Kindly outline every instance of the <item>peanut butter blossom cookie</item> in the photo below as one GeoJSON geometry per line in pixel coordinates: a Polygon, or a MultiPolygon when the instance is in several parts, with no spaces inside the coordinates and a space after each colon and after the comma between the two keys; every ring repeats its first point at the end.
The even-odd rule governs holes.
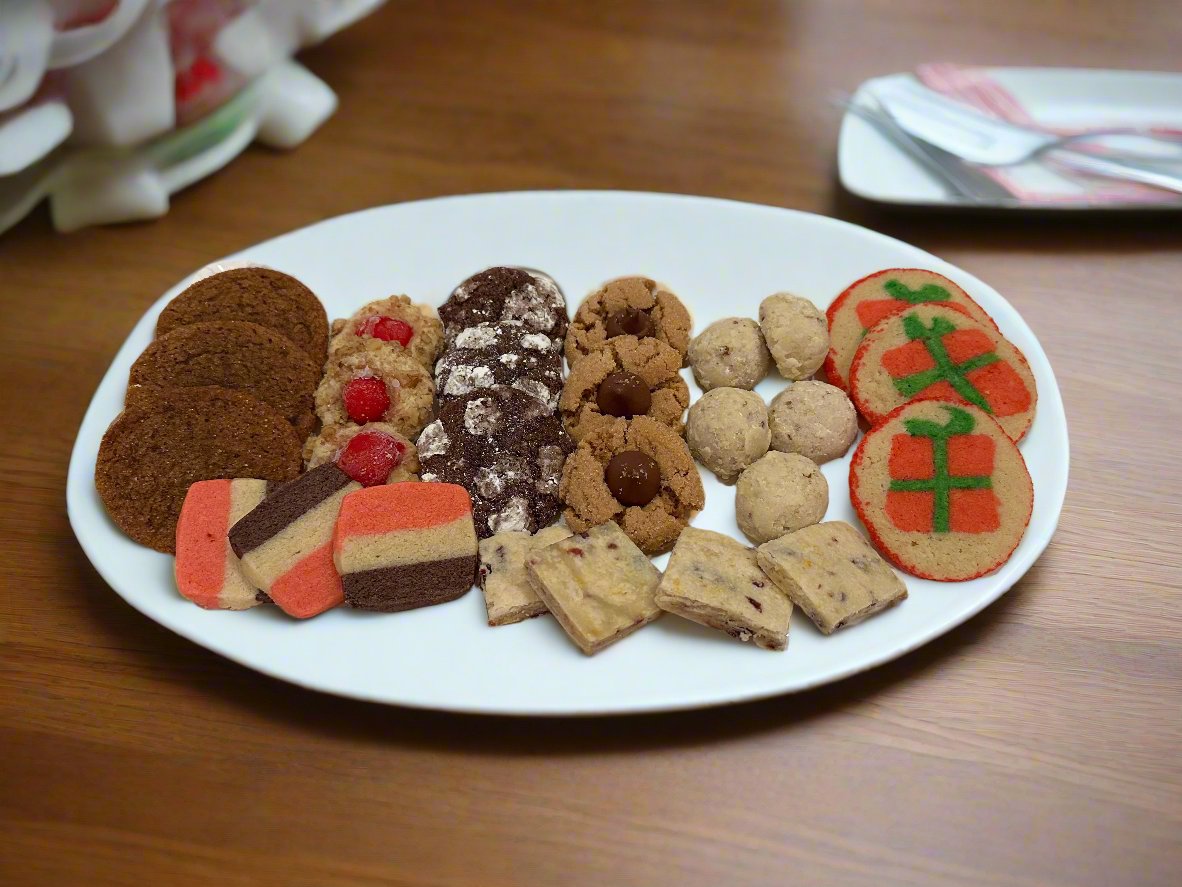
{"type": "Polygon", "coordinates": [[[606,426],[638,416],[648,416],[680,434],[683,429],[682,419],[689,402],[689,388],[680,375],[681,357],[673,348],[654,338],[638,339],[634,336],[620,336],[609,340],[592,350],[574,366],[563,390],[559,405],[564,423],[573,438],[578,440],[606,426]]]}
{"type": "Polygon", "coordinates": [[[471,494],[476,533],[481,539],[503,531],[518,530],[532,533],[555,522],[559,512],[558,490],[564,462],[574,446],[558,419],[542,402],[514,388],[497,386],[473,391],[443,404],[438,418],[424,429],[417,442],[422,481],[459,484],[471,494]]]}
{"type": "Polygon", "coordinates": [[[482,323],[512,320],[519,321],[531,332],[543,333],[559,342],[565,334],[568,321],[565,299],[551,278],[519,268],[501,266],[487,269],[467,279],[456,288],[438,311],[444,326],[445,339],[449,342],[464,330],[482,323]]]}
{"type": "Polygon", "coordinates": [[[402,350],[423,366],[431,368],[442,347],[443,341],[442,325],[434,310],[428,306],[413,304],[406,295],[397,295],[368,303],[347,319],[334,321],[332,325],[333,336],[329,345],[330,355],[337,356],[357,349],[357,342],[376,339],[393,348],[402,350]]]}
{"type": "Polygon", "coordinates": [[[644,415],[629,421],[608,425],[584,437],[574,454],[567,460],[560,489],[566,523],[577,534],[608,521],[615,521],[639,548],[650,555],[670,549],[691,518],[704,506],[704,492],[696,466],[683,439],[666,426],[644,415]]]}
{"type": "Polygon", "coordinates": [[[653,280],[643,277],[626,277],[611,281],[585,299],[575,314],[566,337],[565,354],[572,367],[585,355],[608,339],[626,335],[642,338],[653,337],[672,347],[683,360],[688,348],[692,323],[688,310],[675,295],[653,280]]]}
{"type": "Polygon", "coordinates": [[[868,333],[857,350],[850,372],[851,395],[860,413],[872,424],[877,424],[888,413],[909,400],[934,399],[971,403],[992,416],[1015,441],[1021,439],[1033,421],[1036,404],[1036,382],[1022,353],[993,328],[973,321],[953,307],[929,305],[908,309],[885,318],[868,333]]]}
{"type": "Polygon", "coordinates": [[[195,323],[219,320],[247,321],[267,327],[280,333],[308,354],[318,366],[323,363],[328,339],[328,324],[325,310],[317,298],[304,284],[287,274],[266,267],[247,267],[228,270],[198,280],[183,291],[164,308],[157,322],[156,335],[163,336],[179,327],[195,323]]]}
{"type": "Polygon", "coordinates": [[[866,332],[884,318],[911,306],[933,304],[957,306],[965,315],[993,327],[993,320],[963,289],[944,276],[922,269],[895,268],[877,272],[856,281],[840,294],[827,311],[830,344],[824,363],[824,372],[829,383],[846,390],[849,386],[848,375],[855,351],[866,332]]]}
{"type": "Polygon", "coordinates": [[[853,456],[850,473],[850,492],[853,505],[878,548],[901,569],[924,578],[946,581],[968,580],[989,573],[1008,560],[1024,534],[1033,509],[1032,481],[1019,450],[997,422],[976,406],[936,401],[917,401],[899,408],[863,438],[853,456]]]}

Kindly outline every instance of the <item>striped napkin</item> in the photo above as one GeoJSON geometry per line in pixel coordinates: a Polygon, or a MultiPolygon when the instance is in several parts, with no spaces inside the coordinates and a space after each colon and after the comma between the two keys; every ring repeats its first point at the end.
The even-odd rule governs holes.
{"type": "MultiPolygon", "coordinates": [[[[1002,168],[979,168],[987,175],[1019,199],[1032,202],[1058,204],[1089,203],[1150,203],[1154,204],[1182,202],[1182,196],[1150,186],[1089,175],[1069,169],[1049,156],[1035,161],[1002,168]]],[[[1074,134],[1085,130],[1048,127],[1033,119],[1021,102],[992,76],[988,69],[945,63],[931,63],[916,67],[916,76],[926,86],[946,96],[963,102],[986,114],[1017,124],[1041,129],[1060,135],[1074,134]]],[[[1181,134],[1176,130],[1162,126],[1161,133],[1181,134]]],[[[1105,121],[1096,121],[1095,128],[1105,128],[1105,121]]]]}

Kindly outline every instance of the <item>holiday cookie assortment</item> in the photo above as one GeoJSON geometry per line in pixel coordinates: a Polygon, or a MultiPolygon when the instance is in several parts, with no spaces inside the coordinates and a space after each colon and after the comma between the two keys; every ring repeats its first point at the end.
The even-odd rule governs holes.
{"type": "Polygon", "coordinates": [[[174,555],[179,594],[206,609],[242,610],[264,604],[303,620],[337,607],[392,613],[452,601],[480,585],[490,627],[551,614],[580,650],[592,655],[670,612],[766,650],[785,650],[794,606],[827,635],[905,600],[908,590],[891,565],[916,576],[945,581],[969,580],[998,568],[1014,552],[1030,519],[1034,489],[1017,445],[1034,420],[1038,392],[1025,358],[966,291],[924,269],[886,269],[853,282],[824,313],[800,295],[779,291],[762,300],[755,317],[726,317],[694,333],[691,315],[670,287],[642,276],[612,279],[586,297],[572,315],[555,280],[533,270],[498,265],[459,282],[438,311],[400,294],[365,302],[349,317],[331,320],[310,288],[279,270],[249,266],[202,277],[161,312],[154,340],[131,367],[124,410],[104,434],[95,470],[96,487],[111,519],[134,541],[174,555]],[[844,456],[857,439],[859,417],[869,428],[851,457],[850,499],[870,538],[849,523],[824,521],[831,492],[819,465],[844,456]],[[706,496],[698,463],[734,490],[738,538],[691,526],[706,496]],[[774,371],[785,383],[768,405],[753,389],[774,371]],[[663,574],[650,557],[672,552],[663,574]],[[693,401],[688,376],[705,392],[693,401]]]}

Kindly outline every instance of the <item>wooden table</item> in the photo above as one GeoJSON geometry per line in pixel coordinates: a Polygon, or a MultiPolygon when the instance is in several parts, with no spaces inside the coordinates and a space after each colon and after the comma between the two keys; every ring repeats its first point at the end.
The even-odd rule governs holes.
{"type": "Polygon", "coordinates": [[[1092,885],[1177,884],[1182,864],[1182,556],[1179,552],[1182,225],[1176,217],[1024,218],[885,213],[840,196],[833,174],[838,114],[825,103],[829,92],[924,60],[1169,69],[1182,63],[1182,24],[1175,2],[969,3],[905,0],[679,4],[621,0],[591,4],[398,2],[303,57],[342,97],[339,114],[294,154],[253,149],[223,172],[178,197],[164,220],[56,236],[43,210],[0,239],[0,362],[5,422],[0,433],[0,558],[5,596],[0,684],[0,884],[676,885],[853,884],[1092,885]],[[72,537],[63,508],[66,462],[87,401],[118,346],[147,305],[185,273],[219,256],[296,227],[360,207],[457,192],[577,186],[694,192],[801,208],[848,219],[919,245],[988,280],[1017,306],[1044,343],[1059,376],[1072,434],[1071,483],[1056,540],[1021,584],[980,616],[916,653],[872,673],[804,695],[697,713],[584,721],[471,718],[420,713],[329,698],[259,676],[178,638],[134,612],[98,578],[72,537]]]}

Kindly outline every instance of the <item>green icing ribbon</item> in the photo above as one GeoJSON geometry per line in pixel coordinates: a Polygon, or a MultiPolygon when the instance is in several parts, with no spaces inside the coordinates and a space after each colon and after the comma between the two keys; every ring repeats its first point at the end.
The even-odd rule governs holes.
{"type": "Polygon", "coordinates": [[[912,290],[900,281],[892,279],[886,282],[883,288],[892,298],[912,304],[917,304],[940,301],[947,301],[951,299],[951,293],[945,288],[935,284],[925,284],[917,290],[912,290]]]}
{"type": "Polygon", "coordinates": [[[945,533],[950,531],[950,494],[953,489],[992,489],[992,479],[988,476],[953,476],[949,473],[948,440],[952,437],[971,433],[976,425],[973,417],[966,411],[953,406],[941,405],[949,414],[949,421],[943,425],[933,421],[921,419],[905,419],[904,426],[911,436],[931,438],[933,445],[934,474],[931,480],[890,480],[890,491],[934,492],[933,523],[933,532],[945,533]]]}
{"type": "Polygon", "coordinates": [[[996,362],[1000,359],[995,352],[987,352],[958,364],[953,362],[942,341],[942,337],[958,329],[948,320],[941,317],[933,317],[931,327],[926,327],[918,316],[911,314],[903,318],[904,331],[910,340],[921,340],[935,364],[934,368],[893,380],[896,388],[904,397],[910,399],[931,385],[944,380],[965,400],[992,414],[992,409],[987,400],[967,378],[967,373],[996,362]]]}

